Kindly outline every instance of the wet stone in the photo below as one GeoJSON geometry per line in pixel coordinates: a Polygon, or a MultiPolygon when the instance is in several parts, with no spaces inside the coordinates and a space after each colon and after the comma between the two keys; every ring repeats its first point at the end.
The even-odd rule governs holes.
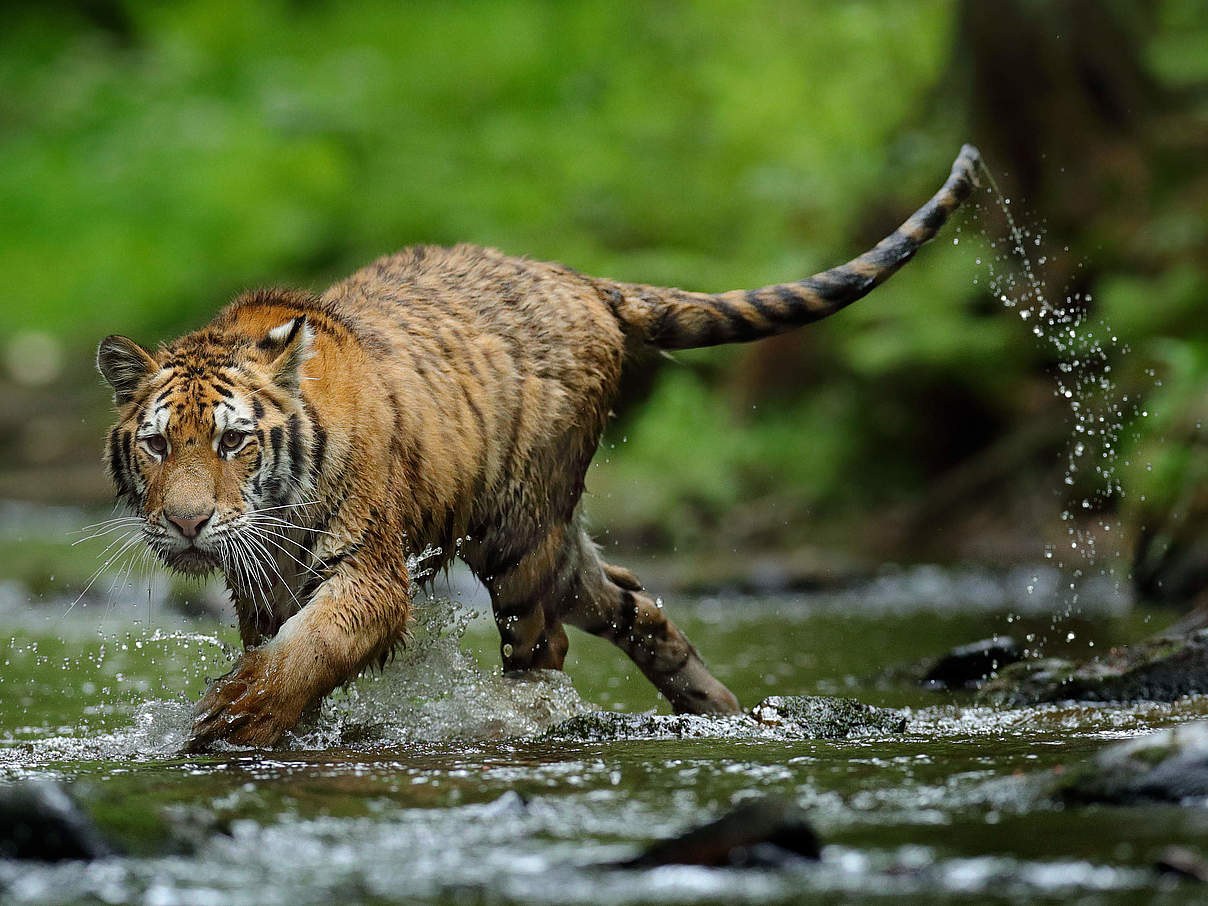
{"type": "Polygon", "coordinates": [[[927,664],[920,681],[925,686],[936,689],[962,689],[975,688],[1004,668],[1021,660],[1023,655],[1016,641],[1009,637],[993,637],[957,647],[941,657],[927,664]]]}
{"type": "Polygon", "coordinates": [[[814,696],[772,696],[765,699],[750,711],[750,715],[758,724],[776,728],[786,735],[795,738],[828,739],[842,739],[855,736],[899,734],[905,731],[906,719],[899,711],[871,706],[854,699],[814,696]]]}
{"type": "Polygon", "coordinates": [[[693,715],[672,715],[599,711],[576,716],[554,725],[543,734],[543,738],[552,740],[586,742],[626,739],[647,739],[658,738],[673,739],[729,737],[736,735],[752,735],[753,729],[743,717],[709,717],[693,715]]]}
{"type": "Polygon", "coordinates": [[[91,860],[112,854],[113,848],[104,840],[92,821],[58,783],[48,780],[30,780],[0,785],[0,858],[47,862],[70,860],[91,860]]]}
{"type": "Polygon", "coordinates": [[[810,739],[842,739],[858,736],[880,736],[900,733],[905,730],[906,718],[897,711],[870,706],[853,699],[813,696],[774,696],[765,699],[747,714],[721,716],[640,714],[603,711],[576,716],[555,725],[544,734],[545,739],[585,742],[625,739],[757,738],[810,739]]]}
{"type": "Polygon", "coordinates": [[[777,867],[804,860],[817,861],[820,857],[820,843],[803,810],[792,802],[776,799],[761,799],[741,804],[717,820],[656,843],[635,858],[612,865],[619,868],[641,868],[668,865],[694,865],[716,867],[777,867]]]}
{"type": "Polygon", "coordinates": [[[1144,701],[1173,701],[1185,695],[1208,692],[1208,628],[1177,637],[1156,637],[1111,652],[1105,657],[1080,664],[1058,659],[1025,660],[1001,672],[983,687],[980,697],[987,702],[1017,706],[1068,700],[1125,702],[1144,701]]]}
{"type": "Polygon", "coordinates": [[[1056,791],[1059,798],[1070,803],[1095,803],[1128,804],[1142,802],[1169,802],[1208,801],[1208,721],[1197,721],[1176,726],[1110,746],[1086,762],[1065,773],[1056,791]]]}

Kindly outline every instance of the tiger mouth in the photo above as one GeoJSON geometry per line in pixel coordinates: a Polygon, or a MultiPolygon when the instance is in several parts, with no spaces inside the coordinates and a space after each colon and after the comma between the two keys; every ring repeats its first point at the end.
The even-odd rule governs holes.
{"type": "Polygon", "coordinates": [[[209,572],[216,568],[220,565],[217,557],[194,546],[191,546],[180,551],[161,554],[168,567],[179,572],[190,574],[200,574],[209,572]]]}

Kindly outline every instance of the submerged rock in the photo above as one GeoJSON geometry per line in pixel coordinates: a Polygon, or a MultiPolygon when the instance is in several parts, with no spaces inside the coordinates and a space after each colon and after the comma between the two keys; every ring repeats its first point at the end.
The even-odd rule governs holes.
{"type": "Polygon", "coordinates": [[[9,784],[0,784],[0,858],[49,862],[69,860],[91,860],[112,854],[114,850],[102,837],[95,825],[58,783],[48,780],[30,780],[9,784]]]}
{"type": "Polygon", "coordinates": [[[946,654],[925,664],[920,681],[923,685],[938,689],[960,689],[975,688],[1004,668],[1021,660],[1023,655],[1016,641],[1009,637],[993,637],[954,648],[946,654]]]}
{"type": "Polygon", "coordinates": [[[718,867],[772,867],[795,861],[820,859],[820,843],[803,810],[791,802],[774,799],[760,799],[739,805],[717,820],[652,845],[644,852],[632,859],[617,863],[612,867],[639,868],[678,864],[718,867]]]}
{"type": "Polygon", "coordinates": [[[1208,628],[1177,637],[1156,637],[1110,652],[1107,656],[1081,664],[1059,659],[1026,660],[1007,668],[983,687],[980,695],[984,700],[998,704],[1023,705],[1066,700],[1101,701],[1172,701],[1187,694],[1208,692],[1208,628]]]}
{"type": "Polygon", "coordinates": [[[1176,726],[1110,746],[1064,775],[1056,791],[1060,799],[1073,803],[1101,803],[1124,804],[1149,801],[1178,802],[1208,798],[1208,721],[1198,721],[1176,726]]]}
{"type": "Polygon", "coordinates": [[[721,716],[642,714],[602,711],[579,715],[558,723],[543,734],[543,738],[587,742],[624,739],[763,738],[770,736],[789,739],[841,739],[857,736],[897,734],[904,731],[907,719],[897,711],[870,706],[853,699],[813,696],[773,696],[764,700],[747,714],[721,716]]]}

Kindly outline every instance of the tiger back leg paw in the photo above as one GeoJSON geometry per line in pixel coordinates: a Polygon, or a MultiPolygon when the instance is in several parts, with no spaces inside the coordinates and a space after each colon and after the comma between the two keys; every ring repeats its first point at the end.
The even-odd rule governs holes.
{"type": "Polygon", "coordinates": [[[696,649],[646,592],[631,571],[604,562],[577,520],[551,530],[537,547],[501,576],[486,577],[500,634],[504,669],[543,668],[561,669],[567,648],[564,622],[611,641],[633,661],[679,713],[728,714],[740,711],[736,697],[710,673],[696,649]]]}

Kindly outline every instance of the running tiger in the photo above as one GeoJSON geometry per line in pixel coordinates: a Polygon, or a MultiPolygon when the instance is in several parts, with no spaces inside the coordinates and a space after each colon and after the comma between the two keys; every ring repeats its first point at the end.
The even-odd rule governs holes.
{"type": "Polygon", "coordinates": [[[98,345],[97,368],[112,387],[118,418],[108,437],[105,462],[119,499],[140,515],[143,540],[168,567],[190,574],[222,570],[235,602],[244,652],[198,703],[187,749],[200,750],[217,740],[255,746],[272,746],[328,693],[389,656],[407,635],[411,583],[405,558],[433,548],[435,569],[459,556],[490,591],[505,671],[562,667],[568,646],[566,624],[606,638],[622,648],[679,713],[734,713],[740,706],[630,571],[603,561],[581,524],[579,499],[626,361],[645,350],[689,348],[759,339],[826,317],[865,295],[909,260],[971,192],[981,166],[977,150],[965,145],[940,191],[894,233],[849,263],[802,280],[753,290],[705,294],[588,277],[562,265],[532,261],[473,246],[411,248],[376,261],[320,295],[281,289],[253,291],[234,299],[207,327],[151,351],[122,336],[109,336],[98,345]]]}

